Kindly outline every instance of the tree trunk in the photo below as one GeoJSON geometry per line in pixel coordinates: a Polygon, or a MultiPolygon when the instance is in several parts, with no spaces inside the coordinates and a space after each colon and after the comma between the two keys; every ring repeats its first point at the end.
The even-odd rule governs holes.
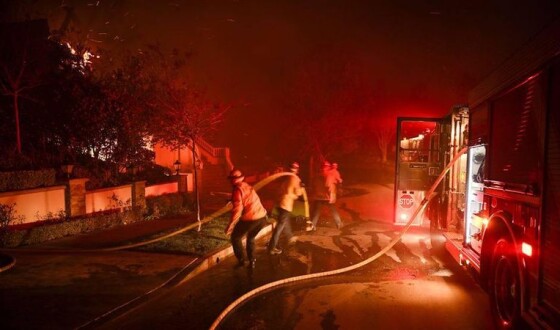
{"type": "Polygon", "coordinates": [[[195,139],[191,137],[192,143],[192,156],[194,179],[195,200],[196,206],[197,221],[199,222],[201,221],[200,216],[200,202],[199,197],[198,176],[198,171],[196,158],[195,143],[195,139]]]}
{"type": "MultiPolygon", "coordinates": [[[[313,155],[311,155],[309,159],[309,169],[308,180],[307,184],[310,185],[313,181],[316,174],[315,167],[315,159],[313,155]]],[[[311,185],[310,187],[307,189],[311,189],[311,185]]]]}
{"type": "Polygon", "coordinates": [[[16,91],[13,95],[14,110],[16,126],[16,132],[17,150],[18,154],[22,154],[21,134],[20,130],[19,109],[19,105],[18,100],[19,96],[17,92],[16,91]]]}

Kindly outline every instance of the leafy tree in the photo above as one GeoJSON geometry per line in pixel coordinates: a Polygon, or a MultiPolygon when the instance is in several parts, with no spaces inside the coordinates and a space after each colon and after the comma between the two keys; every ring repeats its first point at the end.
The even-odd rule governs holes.
{"type": "Polygon", "coordinates": [[[135,108],[134,114],[140,117],[146,125],[136,128],[150,136],[153,142],[158,142],[173,148],[192,147],[192,141],[208,136],[215,131],[229,107],[209,100],[204,93],[193,84],[189,83],[186,68],[190,53],[181,53],[176,50],[166,53],[157,45],[149,45],[139,53],[125,57],[123,71],[117,71],[120,78],[118,82],[118,86],[126,86],[123,94],[131,95],[133,100],[129,102],[130,108],[135,108]],[[129,87],[134,90],[125,89],[129,87]]]}
{"type": "MultiPolygon", "coordinates": [[[[160,98],[158,103],[165,109],[159,115],[159,121],[154,121],[161,123],[158,130],[153,130],[153,134],[154,140],[176,148],[187,147],[191,149],[193,161],[200,160],[200,155],[196,155],[196,146],[199,139],[209,134],[215,130],[223,118],[223,115],[228,108],[218,104],[213,103],[205,99],[201,94],[191,91],[185,86],[168,86],[166,93],[162,93],[166,98],[160,98]]],[[[196,191],[196,204],[197,220],[200,221],[199,193],[198,184],[198,169],[194,165],[194,184],[196,191]]]]}
{"type": "Polygon", "coordinates": [[[0,41],[6,50],[0,54],[0,92],[7,97],[2,99],[3,117],[8,120],[2,121],[2,143],[0,147],[7,156],[1,166],[5,168],[22,167],[41,167],[58,166],[66,157],[67,151],[72,144],[64,129],[73,126],[72,115],[73,106],[79,99],[74,91],[83,85],[87,77],[79,68],[80,58],[72,53],[68,47],[49,38],[46,20],[37,20],[3,25],[0,41]],[[11,113],[6,112],[11,107],[11,113]]]}
{"type": "MultiPolygon", "coordinates": [[[[144,69],[143,78],[150,90],[146,102],[150,110],[148,131],[153,142],[158,142],[169,147],[179,149],[185,147],[190,149],[194,160],[200,160],[200,155],[196,155],[196,145],[200,138],[207,137],[215,131],[222,120],[229,107],[210,101],[203,93],[187,82],[180,73],[185,74],[183,70],[190,54],[181,54],[177,50],[165,55],[158,46],[152,46],[142,53],[139,61],[144,69]]],[[[197,216],[200,221],[197,172],[196,166],[194,166],[194,182],[196,190],[197,216]]]]}
{"type": "MultiPolygon", "coordinates": [[[[17,38],[2,29],[2,49],[10,49],[13,43],[17,45],[14,50],[0,53],[0,92],[10,98],[3,98],[0,104],[12,106],[16,134],[13,140],[19,154],[28,144],[29,155],[40,155],[37,159],[54,166],[67,162],[88,162],[99,169],[110,168],[115,177],[122,167],[147,165],[153,160],[153,152],[147,148],[151,142],[157,141],[172,147],[189,147],[194,153],[197,140],[210,134],[221,120],[226,107],[210,102],[203,94],[187,84],[181,75],[189,55],[175,51],[165,55],[158,46],[149,46],[135,54],[126,54],[118,59],[109,52],[103,54],[92,71],[82,59],[83,50],[74,52],[58,37],[48,40],[45,33],[29,42],[17,43],[17,38]],[[21,116],[21,99],[32,100],[25,103],[25,117],[21,116]],[[25,124],[27,135],[21,134],[21,118],[25,124]],[[21,143],[23,135],[28,140],[27,144],[21,143]]],[[[2,121],[2,132],[7,131],[9,121],[2,121]]],[[[8,145],[3,144],[1,149],[6,150],[8,145]]],[[[6,107],[2,106],[0,111],[6,111],[6,107]]]]}
{"type": "Polygon", "coordinates": [[[146,149],[149,144],[148,135],[148,130],[151,114],[150,98],[152,85],[150,79],[146,77],[142,64],[130,57],[122,66],[111,71],[109,75],[104,75],[100,80],[100,84],[104,97],[104,106],[109,114],[114,117],[107,127],[114,134],[110,138],[112,142],[107,145],[108,156],[113,162],[127,166],[139,165],[153,160],[153,154],[146,149]]]}

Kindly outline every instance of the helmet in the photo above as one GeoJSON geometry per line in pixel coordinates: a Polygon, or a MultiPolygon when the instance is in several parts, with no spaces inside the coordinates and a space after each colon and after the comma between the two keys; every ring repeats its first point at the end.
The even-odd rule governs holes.
{"type": "Polygon", "coordinates": [[[290,170],[293,171],[298,171],[300,167],[298,162],[293,162],[290,166],[290,170]]]}
{"type": "Polygon", "coordinates": [[[235,183],[243,181],[244,177],[243,173],[239,170],[237,169],[233,169],[232,171],[231,169],[229,176],[228,174],[228,179],[232,180],[235,183]]]}
{"type": "Polygon", "coordinates": [[[322,165],[323,168],[329,167],[331,166],[330,162],[326,161],[324,161],[322,165]]]}
{"type": "Polygon", "coordinates": [[[332,164],[332,168],[337,169],[338,167],[338,163],[334,162],[332,164]]]}

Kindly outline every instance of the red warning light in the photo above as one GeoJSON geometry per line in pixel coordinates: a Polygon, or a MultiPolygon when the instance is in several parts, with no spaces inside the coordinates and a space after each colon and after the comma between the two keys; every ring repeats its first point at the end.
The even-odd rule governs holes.
{"type": "Polygon", "coordinates": [[[530,257],[532,256],[532,246],[530,244],[523,242],[522,245],[522,253],[530,257]]]}

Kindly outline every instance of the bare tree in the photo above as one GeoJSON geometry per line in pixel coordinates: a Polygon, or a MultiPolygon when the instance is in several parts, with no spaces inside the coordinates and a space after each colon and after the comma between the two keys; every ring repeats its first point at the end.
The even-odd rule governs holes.
{"type": "Polygon", "coordinates": [[[45,83],[48,71],[52,69],[51,63],[48,62],[49,41],[47,40],[48,34],[48,27],[45,20],[38,20],[25,22],[8,24],[3,25],[0,34],[0,69],[0,93],[11,98],[15,122],[16,149],[19,155],[22,151],[22,145],[20,115],[21,110],[20,105],[20,101],[23,97],[33,101],[32,90],[45,83]]]}
{"type": "MultiPolygon", "coordinates": [[[[286,93],[285,104],[286,111],[282,113],[283,122],[278,133],[286,140],[285,147],[297,150],[296,158],[309,157],[309,170],[311,175],[319,163],[326,159],[331,161],[344,155],[357,151],[360,147],[360,133],[365,122],[361,116],[360,111],[363,106],[361,80],[357,66],[353,57],[341,51],[331,49],[326,51],[322,50],[300,63],[286,93]]],[[[286,154],[290,153],[294,154],[294,150],[286,150],[286,154]]]]}
{"type": "Polygon", "coordinates": [[[159,141],[168,146],[179,149],[185,147],[189,148],[192,153],[195,191],[196,195],[197,215],[197,220],[200,220],[199,194],[198,183],[198,169],[195,162],[200,161],[200,155],[197,154],[197,141],[201,138],[206,136],[217,129],[218,125],[223,121],[224,114],[230,107],[210,102],[200,93],[189,89],[186,85],[178,86],[169,86],[168,84],[163,92],[157,96],[156,103],[160,108],[157,117],[159,118],[152,123],[157,123],[157,127],[152,131],[152,135],[155,141],[159,141]]]}
{"type": "Polygon", "coordinates": [[[377,145],[380,151],[381,155],[381,161],[384,165],[388,160],[388,155],[389,147],[394,136],[394,129],[388,126],[384,126],[375,130],[375,136],[377,140],[377,145]]]}

